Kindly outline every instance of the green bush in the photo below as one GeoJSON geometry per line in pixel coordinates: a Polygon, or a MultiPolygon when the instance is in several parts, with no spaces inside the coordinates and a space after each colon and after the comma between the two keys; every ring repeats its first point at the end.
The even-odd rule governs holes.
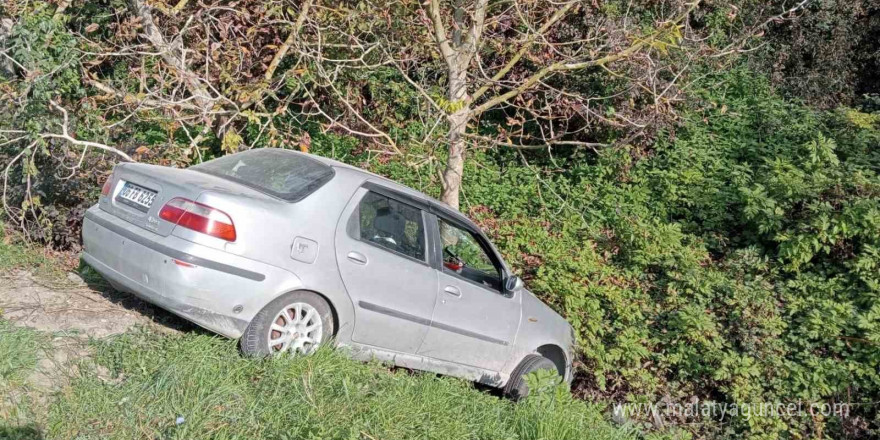
{"type": "MultiPolygon", "coordinates": [[[[582,359],[577,392],[600,402],[683,401],[717,401],[740,405],[764,402],[852,403],[850,417],[737,417],[722,425],[706,419],[690,427],[698,433],[777,438],[792,432],[844,435],[877,434],[880,424],[872,405],[880,396],[880,332],[880,270],[880,155],[877,116],[852,109],[818,111],[777,97],[767,80],[743,68],[720,74],[708,74],[695,88],[696,108],[683,115],[683,125],[647,152],[627,145],[592,153],[577,151],[519,153],[508,150],[474,152],[465,176],[464,209],[486,229],[532,289],[569,319],[577,330],[582,359]]],[[[348,153],[343,158],[436,195],[437,189],[397,161],[381,163],[348,153]]]]}

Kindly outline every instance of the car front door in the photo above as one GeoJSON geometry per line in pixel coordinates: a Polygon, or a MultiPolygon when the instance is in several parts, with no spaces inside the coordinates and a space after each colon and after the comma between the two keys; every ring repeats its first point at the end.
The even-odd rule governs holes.
{"type": "Polygon", "coordinates": [[[352,338],[355,342],[398,352],[415,354],[427,333],[435,304],[438,274],[429,263],[428,241],[426,223],[428,215],[424,211],[391,192],[379,192],[378,186],[371,190],[364,188],[358,189],[339,221],[336,234],[336,254],[341,277],[354,306],[355,318],[352,338]]]}
{"type": "Polygon", "coordinates": [[[439,216],[432,226],[437,229],[432,235],[442,264],[438,265],[438,294],[431,327],[419,351],[419,355],[499,372],[512,353],[512,348],[521,317],[521,297],[517,294],[506,295],[502,291],[502,264],[483,237],[468,227],[451,219],[439,216]]]}

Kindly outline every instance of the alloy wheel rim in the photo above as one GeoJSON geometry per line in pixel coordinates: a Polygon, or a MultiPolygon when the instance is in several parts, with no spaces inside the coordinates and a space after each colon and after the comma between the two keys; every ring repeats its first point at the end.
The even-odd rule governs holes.
{"type": "Polygon", "coordinates": [[[268,344],[271,351],[278,355],[285,353],[289,353],[293,355],[310,353],[317,348],[322,338],[323,326],[319,312],[311,305],[301,302],[296,302],[283,307],[273,320],[268,333],[268,344]]]}

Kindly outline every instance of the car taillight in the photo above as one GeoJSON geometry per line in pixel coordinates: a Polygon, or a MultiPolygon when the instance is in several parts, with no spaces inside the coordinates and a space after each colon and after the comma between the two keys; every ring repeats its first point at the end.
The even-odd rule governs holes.
{"type": "Polygon", "coordinates": [[[236,231],[232,220],[226,213],[203,204],[182,198],[174,198],[165,204],[160,211],[159,217],[176,225],[202,233],[229,241],[236,241],[236,231]]]}
{"type": "Polygon", "coordinates": [[[105,196],[109,195],[111,187],[112,176],[109,176],[103,185],[101,193],[104,197],[105,196]]]}

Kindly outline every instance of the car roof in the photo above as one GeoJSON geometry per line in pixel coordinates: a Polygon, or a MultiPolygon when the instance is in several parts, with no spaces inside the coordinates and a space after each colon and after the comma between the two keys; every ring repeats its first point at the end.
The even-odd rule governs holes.
{"type": "Polygon", "coordinates": [[[478,225],[459,211],[454,209],[445,203],[431,197],[426,194],[379,175],[360,168],[321,156],[290,150],[284,150],[296,154],[305,155],[333,167],[337,173],[348,173],[363,176],[367,184],[371,183],[380,185],[384,189],[389,189],[400,194],[406,195],[427,205],[430,209],[454,220],[470,229],[480,236],[500,259],[505,272],[510,270],[507,264],[500,256],[500,252],[478,225]]]}
{"type": "Polygon", "coordinates": [[[471,220],[459,211],[452,208],[445,203],[421,192],[387,178],[363,169],[328,158],[321,156],[299,152],[291,150],[284,150],[296,154],[305,155],[333,167],[340,173],[349,173],[362,176],[368,181],[372,181],[392,190],[417,199],[420,199],[435,210],[440,212],[461,222],[478,232],[482,233],[481,229],[471,220]]]}

